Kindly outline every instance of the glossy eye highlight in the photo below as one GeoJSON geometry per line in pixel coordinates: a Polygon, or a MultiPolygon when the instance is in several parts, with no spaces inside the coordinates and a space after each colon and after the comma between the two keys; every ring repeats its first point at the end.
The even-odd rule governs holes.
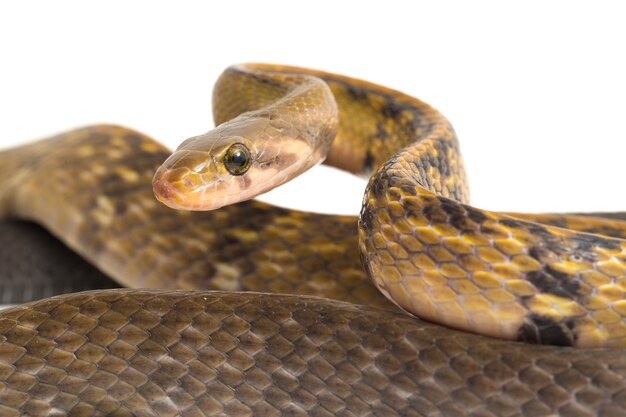
{"type": "Polygon", "coordinates": [[[242,175],[249,169],[251,162],[251,155],[249,149],[244,145],[240,143],[235,143],[225,152],[223,162],[227,170],[233,175],[242,175]]]}

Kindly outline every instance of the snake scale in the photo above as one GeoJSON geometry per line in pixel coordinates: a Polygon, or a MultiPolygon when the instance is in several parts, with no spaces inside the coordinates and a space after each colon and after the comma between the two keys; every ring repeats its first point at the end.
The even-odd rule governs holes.
{"type": "MultiPolygon", "coordinates": [[[[5,416],[450,416],[624,416],[626,412],[626,223],[617,215],[537,215],[487,212],[469,206],[467,185],[456,136],[449,122],[429,105],[399,92],[343,76],[299,68],[261,64],[228,67],[216,83],[213,100],[216,129],[183,142],[174,153],[142,134],[119,126],[91,126],[0,152],[0,212],[3,243],[13,239],[13,231],[32,227],[12,220],[37,221],[79,255],[125,288],[65,294],[7,309],[0,313],[0,415],[5,416]],[[293,211],[250,200],[325,159],[325,164],[370,177],[359,218],[293,211]]],[[[20,245],[2,260],[20,267],[23,274],[51,269],[57,277],[99,274],[83,268],[80,260],[51,262],[37,244],[31,248],[20,245]],[[26,265],[15,260],[29,255],[26,265]]],[[[31,230],[34,239],[54,240],[31,230]]],[[[73,255],[58,250],[64,260],[73,255]]],[[[11,276],[11,266],[0,270],[11,276]]]]}

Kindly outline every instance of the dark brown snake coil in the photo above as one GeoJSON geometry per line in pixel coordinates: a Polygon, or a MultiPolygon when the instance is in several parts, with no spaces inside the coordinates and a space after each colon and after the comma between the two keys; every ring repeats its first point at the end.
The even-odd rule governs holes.
{"type": "MultiPolygon", "coordinates": [[[[205,208],[205,198],[213,198],[210,207],[233,203],[229,190],[246,199],[250,189],[275,186],[268,173],[305,170],[316,161],[300,164],[294,153],[318,159],[328,152],[326,163],[357,173],[373,172],[358,225],[353,217],[300,213],[249,200],[208,212],[175,211],[157,202],[152,193],[153,175],[170,153],[155,141],[131,130],[113,126],[88,127],[0,153],[0,215],[38,222],[119,284],[139,289],[111,289],[63,295],[7,309],[0,314],[0,417],[8,416],[316,416],[444,416],[449,417],[626,416],[625,290],[624,222],[596,217],[490,213],[470,207],[456,136],[446,119],[429,106],[404,94],[346,77],[288,67],[255,65],[229,68],[214,89],[216,130],[186,141],[158,171],[153,183],[159,199],[171,206],[205,208]],[[376,290],[422,318],[510,340],[500,340],[427,322],[401,312],[376,290]],[[232,145],[244,146],[253,160],[233,165],[232,145]],[[556,344],[562,346],[538,346],[514,340],[556,344]],[[226,170],[243,168],[249,171],[230,176],[226,170]]],[[[35,265],[22,270],[42,272],[35,265]]]]}

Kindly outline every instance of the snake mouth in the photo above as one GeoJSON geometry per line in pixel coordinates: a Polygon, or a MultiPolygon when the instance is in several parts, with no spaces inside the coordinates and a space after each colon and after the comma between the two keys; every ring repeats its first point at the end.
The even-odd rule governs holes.
{"type": "Polygon", "coordinates": [[[154,177],[152,183],[153,191],[155,196],[158,201],[173,209],[189,209],[188,205],[186,204],[184,194],[179,190],[171,179],[169,170],[159,168],[154,177]]]}

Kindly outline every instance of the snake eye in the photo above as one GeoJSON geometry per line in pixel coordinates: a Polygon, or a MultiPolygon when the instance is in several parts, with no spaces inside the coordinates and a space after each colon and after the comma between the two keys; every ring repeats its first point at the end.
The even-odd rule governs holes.
{"type": "Polygon", "coordinates": [[[250,152],[246,146],[240,143],[235,143],[227,150],[224,156],[223,161],[226,168],[232,175],[242,175],[249,169],[251,162],[251,156],[250,152]]]}

